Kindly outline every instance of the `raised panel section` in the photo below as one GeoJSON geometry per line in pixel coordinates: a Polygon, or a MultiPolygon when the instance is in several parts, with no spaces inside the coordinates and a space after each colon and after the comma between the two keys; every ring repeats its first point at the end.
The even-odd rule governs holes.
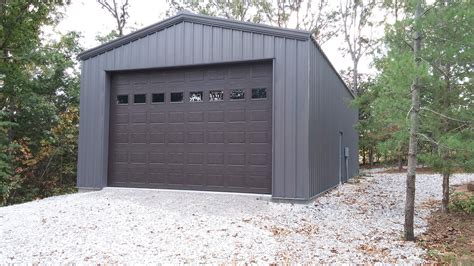
{"type": "Polygon", "coordinates": [[[161,112],[159,113],[150,113],[149,116],[149,122],[152,123],[165,123],[166,121],[166,117],[165,113],[161,112]]]}
{"type": "Polygon", "coordinates": [[[204,120],[204,113],[201,111],[197,112],[189,112],[188,115],[188,122],[203,122],[204,120]]]}
{"type": "Polygon", "coordinates": [[[227,138],[228,143],[234,144],[238,144],[245,143],[245,132],[228,132],[227,134],[226,132],[227,138]]]}
{"type": "Polygon", "coordinates": [[[208,114],[208,122],[224,122],[224,111],[209,111],[208,114]]]}
{"type": "Polygon", "coordinates": [[[213,144],[223,144],[224,142],[224,132],[208,132],[208,143],[213,144]]]}
{"type": "Polygon", "coordinates": [[[180,123],[184,122],[184,112],[180,112],[182,111],[178,112],[169,112],[169,123],[180,123]]]}
{"type": "Polygon", "coordinates": [[[240,122],[245,121],[245,110],[239,110],[237,111],[229,111],[227,115],[228,115],[228,118],[229,122],[240,122]]]}

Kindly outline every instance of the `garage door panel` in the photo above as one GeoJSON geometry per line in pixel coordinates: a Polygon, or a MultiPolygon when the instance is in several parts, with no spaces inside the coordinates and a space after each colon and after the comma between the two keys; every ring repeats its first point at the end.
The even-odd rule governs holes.
{"type": "Polygon", "coordinates": [[[190,144],[201,144],[205,142],[205,132],[199,131],[195,131],[193,132],[188,132],[187,137],[187,143],[190,144]]]}
{"type": "Polygon", "coordinates": [[[225,111],[219,110],[217,111],[208,111],[207,114],[207,121],[210,122],[224,122],[224,117],[225,119],[224,112],[225,111]]]}
{"type": "Polygon", "coordinates": [[[258,188],[267,187],[271,186],[271,179],[267,179],[269,178],[266,176],[249,176],[246,180],[247,185],[252,188],[258,188]]]}
{"type": "Polygon", "coordinates": [[[129,121],[129,114],[127,113],[114,113],[116,114],[112,115],[111,123],[113,124],[122,125],[128,125],[129,121]]]}
{"type": "Polygon", "coordinates": [[[207,177],[206,184],[209,186],[219,188],[219,187],[223,187],[225,184],[225,179],[224,175],[220,174],[208,174],[207,177]]]}
{"type": "Polygon", "coordinates": [[[271,193],[272,110],[271,99],[272,77],[272,67],[268,62],[252,64],[179,69],[122,73],[112,75],[111,85],[109,151],[109,185],[162,188],[193,189],[266,193],[271,193]],[[266,88],[266,99],[252,99],[252,88],[266,88]],[[242,90],[244,94],[243,99],[230,99],[234,89],[242,90]],[[182,93],[183,97],[181,102],[171,102],[171,93],[182,93]],[[128,104],[117,104],[117,95],[128,95],[128,104]],[[146,103],[135,103],[135,94],[145,94],[146,103]],[[153,97],[152,93],[164,93],[164,97],[153,97]]]}
{"type": "Polygon", "coordinates": [[[145,133],[131,133],[130,136],[130,143],[133,144],[146,144],[147,142],[147,134],[145,133]]]}
{"type": "MultiPolygon", "coordinates": [[[[223,165],[224,163],[224,159],[225,153],[223,152],[209,152],[211,153],[207,153],[207,164],[210,165],[223,165]]],[[[219,168],[214,168],[217,166],[209,166],[210,169],[217,169],[220,171],[224,170],[225,169],[219,168]]]]}
{"type": "Polygon", "coordinates": [[[246,139],[245,132],[239,131],[230,131],[232,132],[227,132],[225,133],[225,137],[226,143],[233,144],[240,144],[245,143],[246,139]]]}
{"type": "Polygon", "coordinates": [[[167,174],[163,172],[156,173],[154,172],[150,172],[149,175],[149,182],[150,184],[161,185],[165,185],[168,183],[167,178],[167,174]]]}
{"type": "Polygon", "coordinates": [[[244,177],[243,179],[241,174],[230,174],[226,177],[225,182],[229,187],[240,188],[245,188],[246,186],[245,178],[244,177]]]}
{"type": "Polygon", "coordinates": [[[154,133],[150,132],[149,135],[149,143],[152,144],[164,144],[165,142],[165,134],[163,133],[154,133]]]}
{"type": "Polygon", "coordinates": [[[184,142],[184,133],[182,132],[171,132],[166,135],[166,142],[169,144],[183,144],[184,142]]]}
{"type": "Polygon", "coordinates": [[[187,155],[187,163],[190,164],[197,164],[201,165],[206,163],[206,156],[204,152],[189,152],[187,155]]]}
{"type": "Polygon", "coordinates": [[[207,133],[207,143],[210,144],[224,144],[225,142],[225,136],[223,131],[213,131],[209,130],[207,133]]]}
{"type": "Polygon", "coordinates": [[[148,122],[152,124],[162,124],[166,123],[166,113],[164,112],[150,112],[149,115],[148,122]]]}

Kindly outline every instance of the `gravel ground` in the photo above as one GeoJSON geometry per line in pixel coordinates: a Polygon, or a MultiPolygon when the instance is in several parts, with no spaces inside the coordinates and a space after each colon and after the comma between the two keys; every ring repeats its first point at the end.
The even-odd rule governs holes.
{"type": "MultiPolygon", "coordinates": [[[[279,262],[304,263],[371,263],[375,262],[398,263],[421,263],[425,251],[411,243],[401,241],[403,217],[405,174],[386,174],[371,170],[370,175],[339,187],[307,204],[277,203],[252,195],[107,188],[101,191],[53,197],[33,202],[0,208],[0,263],[7,263],[147,263],[155,262],[170,263],[239,263],[244,262],[267,263],[279,262]]],[[[437,175],[422,174],[417,176],[416,215],[416,235],[426,229],[426,218],[437,205],[432,201],[441,199],[441,178],[437,175]]],[[[463,183],[474,179],[474,174],[455,174],[451,184],[463,183]]]]}

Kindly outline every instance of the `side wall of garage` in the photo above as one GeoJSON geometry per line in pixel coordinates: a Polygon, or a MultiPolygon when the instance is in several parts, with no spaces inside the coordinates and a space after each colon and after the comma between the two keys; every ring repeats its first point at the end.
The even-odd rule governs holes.
{"type": "Polygon", "coordinates": [[[327,190],[335,186],[339,183],[339,175],[342,174],[342,181],[354,176],[358,173],[358,134],[355,128],[358,118],[358,111],[349,105],[353,97],[346,86],[323,53],[314,42],[310,44],[310,76],[309,143],[310,191],[310,196],[314,196],[327,190]],[[349,147],[349,153],[347,172],[345,164],[341,159],[344,147],[349,147]],[[339,171],[339,164],[341,164],[341,174],[339,171]]]}
{"type": "Polygon", "coordinates": [[[183,21],[137,40],[88,59],[82,62],[80,127],[78,169],[78,188],[100,188],[107,185],[108,145],[110,83],[109,73],[120,70],[149,69],[258,60],[273,60],[273,151],[273,184],[272,195],[277,198],[307,199],[310,193],[309,189],[308,144],[309,121],[308,117],[309,101],[308,84],[309,80],[308,63],[309,40],[294,38],[277,37],[265,34],[247,31],[238,27],[220,27],[204,21],[200,23],[183,21]]]}

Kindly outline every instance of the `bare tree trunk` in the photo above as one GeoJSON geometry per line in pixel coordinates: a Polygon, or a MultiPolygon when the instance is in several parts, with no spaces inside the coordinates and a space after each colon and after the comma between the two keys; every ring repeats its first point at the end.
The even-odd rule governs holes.
{"type": "MultiPolygon", "coordinates": [[[[442,189],[443,193],[442,204],[441,209],[443,213],[449,213],[449,180],[451,173],[451,168],[443,173],[443,178],[442,189]]],[[[446,91],[446,95],[444,98],[444,106],[445,110],[449,110],[451,103],[450,99],[451,95],[451,81],[450,71],[451,67],[448,63],[445,67],[446,75],[445,73],[446,91]]],[[[443,122],[443,129],[444,133],[448,133],[450,128],[450,123],[449,119],[445,118],[443,122]]],[[[443,157],[447,163],[450,159],[450,151],[444,148],[442,148],[444,154],[443,157]]]]}
{"type": "Polygon", "coordinates": [[[366,165],[366,149],[362,149],[362,164],[365,165],[366,165]]]}
{"type": "Polygon", "coordinates": [[[356,95],[358,95],[358,60],[354,59],[353,60],[353,93],[356,95]]]}
{"type": "Polygon", "coordinates": [[[373,156],[373,148],[371,147],[369,151],[369,165],[372,167],[374,163],[373,156]]]}
{"type": "Polygon", "coordinates": [[[403,160],[402,151],[400,151],[398,155],[398,170],[400,173],[403,169],[403,160]]]}
{"type": "MultiPolygon", "coordinates": [[[[410,133],[408,157],[407,177],[406,184],[405,222],[404,231],[405,240],[410,241],[415,241],[414,232],[414,214],[415,192],[417,157],[417,151],[419,119],[420,99],[420,81],[418,75],[414,80],[412,86],[412,103],[410,115],[410,133]]],[[[414,35],[414,56],[417,67],[420,63],[421,35],[418,28],[417,29],[414,35]]],[[[418,0],[415,12],[415,27],[419,26],[419,21],[421,14],[421,0],[418,0]]]]}
{"type": "Polygon", "coordinates": [[[442,183],[443,193],[442,204],[441,209],[443,213],[448,213],[449,211],[449,182],[450,174],[448,173],[443,173],[443,185],[442,183]]]}

